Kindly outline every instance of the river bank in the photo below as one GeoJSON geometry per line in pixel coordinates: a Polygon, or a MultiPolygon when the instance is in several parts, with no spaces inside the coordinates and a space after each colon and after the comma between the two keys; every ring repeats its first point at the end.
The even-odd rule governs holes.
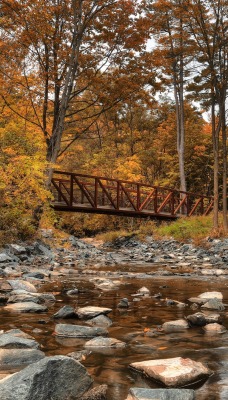
{"type": "MultiPolygon", "coordinates": [[[[209,239],[205,248],[198,248],[190,244],[181,244],[173,240],[154,241],[150,236],[145,242],[138,242],[134,237],[117,239],[114,244],[95,243],[90,240],[80,240],[72,236],[58,241],[52,236],[52,232],[45,231],[43,240],[29,245],[23,243],[10,245],[0,252],[1,328],[4,336],[13,334],[11,329],[19,329],[26,335],[30,335],[38,345],[29,353],[23,350],[24,360],[22,364],[11,354],[11,363],[6,361],[12,348],[0,346],[1,378],[23,369],[27,365],[35,365],[40,357],[70,356],[79,359],[95,382],[96,393],[90,393],[88,399],[104,399],[113,400],[140,399],[145,393],[136,392],[136,388],[153,389],[162,388],[156,382],[145,379],[129,370],[129,364],[151,359],[166,359],[178,357],[190,358],[196,361],[202,361],[209,365],[212,375],[204,384],[193,385],[195,399],[227,399],[227,388],[225,368],[228,358],[227,350],[228,346],[226,307],[228,301],[227,284],[227,272],[228,240],[213,240],[209,239]],[[182,330],[175,329],[170,332],[164,331],[164,324],[171,321],[187,320],[188,316],[198,312],[208,316],[218,314],[217,321],[225,328],[222,334],[207,335],[203,325],[194,327],[189,324],[182,330]],[[74,327],[99,327],[103,329],[101,336],[114,340],[94,349],[85,345],[90,337],[76,337],[62,332],[66,328],[66,323],[74,327]],[[202,304],[188,299],[197,298],[202,292],[222,292],[224,309],[218,301],[216,310],[203,310],[202,304]],[[78,310],[87,307],[96,307],[109,309],[108,314],[104,311],[99,315],[101,322],[96,322],[96,316],[83,318],[78,310]],[[123,342],[123,347],[119,348],[115,341],[123,342]],[[68,307],[60,312],[63,306],[68,307]]],[[[181,398],[186,399],[194,394],[180,389],[181,394],[176,392],[174,399],[181,398]]],[[[66,377],[69,372],[66,367],[66,377]]],[[[35,400],[41,398],[30,397],[35,400]]],[[[88,387],[91,382],[88,378],[88,387]]]]}

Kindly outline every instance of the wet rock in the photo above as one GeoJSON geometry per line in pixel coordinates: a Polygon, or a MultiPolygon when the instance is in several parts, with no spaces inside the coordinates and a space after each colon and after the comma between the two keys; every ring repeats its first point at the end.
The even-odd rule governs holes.
{"type": "Polygon", "coordinates": [[[193,298],[189,298],[188,301],[192,303],[194,303],[200,305],[201,305],[207,302],[207,299],[203,299],[198,297],[191,297],[193,298]]]}
{"type": "Polygon", "coordinates": [[[78,295],[79,291],[77,288],[73,288],[75,289],[68,290],[66,293],[67,295],[72,296],[78,295]]]}
{"type": "Polygon", "coordinates": [[[20,337],[18,337],[8,333],[5,333],[0,335],[0,348],[10,349],[23,348],[32,348],[37,349],[39,348],[39,344],[34,340],[20,337]]]}
{"type": "Polygon", "coordinates": [[[121,299],[117,306],[119,308],[127,308],[129,307],[129,303],[127,298],[122,298],[124,299],[121,299]]]}
{"type": "Polygon", "coordinates": [[[43,280],[45,278],[45,274],[40,272],[30,272],[22,275],[24,276],[22,277],[27,278],[32,278],[40,280],[43,280]]]}
{"type": "MultiPolygon", "coordinates": [[[[45,357],[45,355],[42,351],[35,349],[0,349],[0,367],[11,367],[23,365],[27,365],[38,361],[45,357]]],[[[1,394],[1,390],[0,388],[0,392],[1,394]]]]}
{"type": "Polygon", "coordinates": [[[214,323],[220,323],[222,322],[222,318],[220,314],[216,313],[211,314],[207,315],[205,313],[205,316],[207,324],[214,323]]]}
{"type": "Polygon", "coordinates": [[[100,337],[96,338],[95,338],[85,343],[85,347],[90,348],[96,347],[115,348],[121,348],[126,347],[126,343],[114,338],[100,337]]]}
{"type": "Polygon", "coordinates": [[[149,295],[150,293],[149,289],[145,287],[140,288],[138,291],[137,289],[137,293],[141,295],[145,295],[145,294],[149,295]]]}
{"type": "Polygon", "coordinates": [[[106,329],[102,327],[90,327],[77,325],[67,324],[57,324],[55,328],[55,333],[56,335],[62,337],[77,338],[90,338],[98,336],[106,336],[108,333],[106,329]]]}
{"type": "Polygon", "coordinates": [[[191,326],[205,326],[207,322],[206,320],[206,316],[203,313],[200,312],[190,315],[187,316],[187,319],[191,326]]]}
{"type": "Polygon", "coordinates": [[[137,371],[142,373],[149,378],[151,378],[161,382],[165,385],[169,387],[177,387],[186,385],[191,383],[198,382],[199,380],[207,378],[211,373],[211,372],[205,365],[200,362],[194,361],[188,358],[184,359],[180,357],[175,358],[154,360],[149,360],[141,362],[137,362],[130,364],[130,367],[137,371]]]}
{"type": "Polygon", "coordinates": [[[93,281],[96,287],[103,290],[111,290],[116,289],[121,282],[119,281],[113,281],[106,279],[98,278],[93,279],[93,281]]]}
{"type": "Polygon", "coordinates": [[[27,339],[35,339],[32,336],[26,333],[19,329],[15,328],[16,329],[11,329],[7,331],[4,332],[7,334],[13,335],[13,336],[22,338],[27,339]]]}
{"type": "Polygon", "coordinates": [[[61,400],[66,399],[70,400],[81,399],[82,395],[88,390],[92,382],[91,378],[86,371],[85,367],[71,358],[63,356],[55,356],[51,357],[46,357],[42,360],[29,366],[21,371],[3,379],[0,382],[0,390],[2,399],[7,400],[26,400],[30,399],[43,400],[50,399],[61,400]]]}
{"type": "Polygon", "coordinates": [[[12,312],[23,312],[27,313],[31,312],[38,313],[47,311],[47,307],[42,305],[37,304],[32,302],[22,302],[20,303],[16,303],[10,304],[4,307],[4,310],[12,312]]]}
{"type": "Polygon", "coordinates": [[[8,282],[13,290],[24,290],[28,292],[35,293],[37,292],[37,290],[34,285],[26,281],[22,280],[8,280],[8,282]]]}
{"type": "Polygon", "coordinates": [[[104,384],[105,385],[101,385],[94,388],[85,393],[81,398],[81,400],[106,400],[107,398],[107,394],[108,386],[104,384]]]}
{"type": "Polygon", "coordinates": [[[205,300],[215,299],[215,298],[219,300],[222,300],[223,298],[223,294],[220,292],[205,292],[201,294],[198,297],[201,299],[207,299],[205,300]]]}
{"type": "Polygon", "coordinates": [[[111,312],[112,310],[113,309],[102,307],[91,306],[88,306],[84,307],[76,309],[76,312],[77,316],[81,319],[88,319],[93,318],[97,316],[102,314],[105,315],[111,312]]]}
{"type": "Polygon", "coordinates": [[[201,306],[203,308],[212,309],[221,311],[225,310],[225,308],[222,302],[216,298],[212,298],[214,299],[211,299],[201,306]]]}
{"type": "Polygon", "coordinates": [[[34,295],[29,293],[30,292],[26,292],[24,293],[16,294],[12,294],[9,298],[7,303],[30,302],[38,303],[40,302],[39,297],[35,297],[34,295]]]}
{"type": "Polygon", "coordinates": [[[87,350],[81,350],[83,351],[72,352],[67,354],[67,356],[72,358],[77,361],[82,362],[80,361],[85,361],[87,357],[91,354],[91,351],[87,350]]]}
{"type": "Polygon", "coordinates": [[[163,330],[166,332],[174,332],[181,331],[185,330],[189,328],[188,322],[187,321],[183,319],[179,319],[179,320],[170,321],[166,322],[162,325],[163,330]]]}
{"type": "Polygon", "coordinates": [[[211,323],[207,324],[204,328],[205,332],[209,334],[221,334],[227,332],[226,328],[224,326],[217,323],[211,323]]]}
{"type": "Polygon", "coordinates": [[[194,390],[186,389],[157,389],[137,388],[134,388],[130,389],[129,394],[126,400],[194,400],[195,398],[194,390]]]}
{"type": "Polygon", "coordinates": [[[102,314],[95,317],[86,321],[87,324],[94,326],[99,326],[108,327],[112,325],[112,320],[108,317],[106,315],[102,315],[102,314]]]}
{"type": "Polygon", "coordinates": [[[76,316],[74,308],[70,306],[66,305],[62,307],[58,312],[53,315],[54,318],[63,318],[67,319],[68,318],[72,318],[76,316]]]}

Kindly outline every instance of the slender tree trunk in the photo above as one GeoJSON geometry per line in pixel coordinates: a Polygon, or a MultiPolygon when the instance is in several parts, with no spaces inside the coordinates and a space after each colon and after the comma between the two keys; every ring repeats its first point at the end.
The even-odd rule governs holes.
{"type": "Polygon", "coordinates": [[[213,93],[212,96],[212,136],[213,144],[214,164],[214,198],[213,219],[213,227],[218,230],[218,220],[219,200],[219,184],[218,180],[219,172],[219,131],[216,127],[215,112],[215,101],[213,93]]]}
{"type": "Polygon", "coordinates": [[[225,104],[225,98],[224,98],[221,105],[221,120],[222,138],[222,142],[223,162],[223,224],[224,232],[227,233],[228,229],[227,208],[227,142],[226,125],[225,104]]]}

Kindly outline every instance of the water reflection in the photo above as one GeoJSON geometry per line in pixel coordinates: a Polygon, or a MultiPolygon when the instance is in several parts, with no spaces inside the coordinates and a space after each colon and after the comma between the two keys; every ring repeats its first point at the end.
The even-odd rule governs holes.
{"type": "MultiPolygon", "coordinates": [[[[195,312],[191,310],[189,305],[181,309],[176,306],[167,306],[165,299],[173,299],[183,302],[205,291],[221,291],[224,296],[224,303],[228,303],[227,283],[224,278],[203,279],[186,277],[162,277],[148,276],[144,279],[125,276],[121,278],[121,285],[115,290],[103,292],[94,286],[88,276],[70,276],[62,282],[51,282],[42,287],[42,291],[50,292],[54,290],[56,294],[57,302],[49,306],[48,312],[42,315],[30,314],[7,313],[0,309],[1,329],[19,328],[35,337],[39,342],[47,355],[62,354],[83,350],[85,339],[60,338],[53,335],[54,328],[56,323],[52,316],[64,305],[79,307],[89,305],[100,306],[112,308],[113,312],[109,315],[113,322],[112,326],[108,328],[109,336],[126,342],[128,346],[124,349],[97,349],[88,356],[83,362],[97,384],[109,384],[108,396],[110,400],[125,400],[130,387],[134,386],[145,387],[160,387],[154,382],[148,381],[138,375],[131,372],[128,367],[130,363],[150,359],[176,357],[178,356],[189,357],[197,361],[207,362],[215,374],[196,390],[198,400],[207,400],[228,399],[228,377],[226,372],[228,365],[228,334],[211,336],[205,334],[204,330],[199,327],[186,329],[182,332],[159,334],[153,337],[145,336],[144,331],[155,328],[165,322],[176,319],[180,319],[195,312]],[[151,296],[161,292],[161,299],[150,297],[143,297],[138,301],[133,301],[135,292],[144,285],[150,290],[151,296]],[[128,297],[130,304],[129,310],[122,310],[117,308],[120,298],[128,297]],[[73,297],[67,296],[66,291],[75,287],[79,288],[79,294],[73,297]]],[[[130,268],[132,273],[140,273],[143,277],[149,269],[147,264],[145,268],[141,265],[124,266],[122,273],[130,268]]],[[[60,320],[61,323],[83,324],[84,322],[75,318],[70,320],[60,320]]],[[[223,311],[223,325],[228,328],[227,314],[223,311]]]]}

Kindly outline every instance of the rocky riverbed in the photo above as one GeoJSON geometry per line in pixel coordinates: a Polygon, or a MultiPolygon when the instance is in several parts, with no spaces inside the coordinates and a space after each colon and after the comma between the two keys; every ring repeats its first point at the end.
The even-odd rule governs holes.
{"type": "Polygon", "coordinates": [[[206,240],[204,249],[188,244],[181,244],[173,240],[157,241],[149,237],[142,243],[133,237],[117,239],[114,244],[97,243],[88,239],[80,240],[72,236],[60,241],[52,237],[52,231],[42,231],[43,239],[32,244],[10,244],[0,251],[0,375],[0,400],[58,400],[83,399],[87,400],[182,399],[212,400],[228,398],[228,381],[226,369],[228,361],[227,307],[228,299],[227,284],[228,240],[206,240]]]}

